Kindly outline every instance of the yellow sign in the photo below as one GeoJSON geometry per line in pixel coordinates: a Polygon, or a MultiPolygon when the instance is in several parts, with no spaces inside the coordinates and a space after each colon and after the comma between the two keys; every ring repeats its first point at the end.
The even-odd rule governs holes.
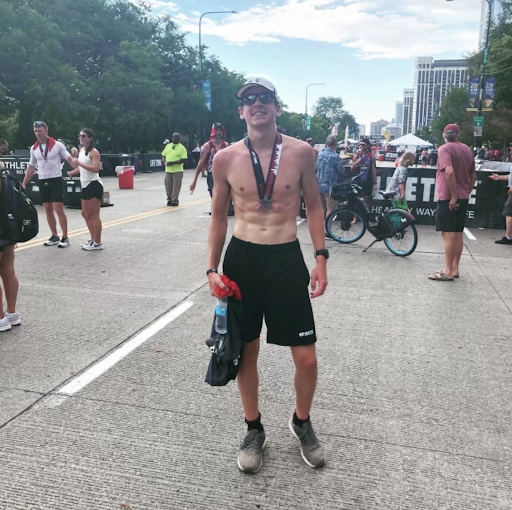
{"type": "Polygon", "coordinates": [[[389,144],[390,138],[390,132],[386,130],[383,134],[386,140],[386,142],[388,142],[389,144]]]}

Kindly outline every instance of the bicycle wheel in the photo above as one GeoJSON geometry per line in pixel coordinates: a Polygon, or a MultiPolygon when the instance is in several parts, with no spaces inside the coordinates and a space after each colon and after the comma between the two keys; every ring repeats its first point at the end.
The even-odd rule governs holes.
{"type": "Polygon", "coordinates": [[[326,220],[325,225],[326,231],[335,241],[346,244],[355,242],[363,236],[366,230],[365,225],[360,215],[353,211],[346,209],[339,209],[331,213],[326,220]]]}
{"type": "Polygon", "coordinates": [[[417,245],[418,237],[416,228],[414,224],[411,224],[388,238],[384,238],[384,242],[389,250],[395,255],[404,257],[413,253],[417,245]]]}

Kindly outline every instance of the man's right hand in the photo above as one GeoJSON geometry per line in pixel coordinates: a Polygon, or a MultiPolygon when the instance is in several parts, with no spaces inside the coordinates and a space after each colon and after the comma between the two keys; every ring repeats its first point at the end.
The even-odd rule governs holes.
{"type": "Polygon", "coordinates": [[[194,180],[190,185],[190,191],[194,191],[197,183],[198,182],[194,180]]]}
{"type": "Polygon", "coordinates": [[[216,292],[217,288],[220,288],[222,290],[229,290],[228,288],[223,282],[219,274],[217,273],[211,273],[208,275],[208,279],[210,287],[211,295],[218,298],[222,298],[216,292]]]}

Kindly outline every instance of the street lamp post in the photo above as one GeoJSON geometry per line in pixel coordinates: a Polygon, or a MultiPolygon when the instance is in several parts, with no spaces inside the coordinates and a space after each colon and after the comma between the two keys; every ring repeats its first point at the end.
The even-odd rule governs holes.
{"type": "Polygon", "coordinates": [[[306,90],[305,107],[305,123],[304,128],[305,126],[305,132],[307,128],[308,106],[308,88],[311,86],[322,86],[325,84],[321,83],[311,83],[306,86],[306,90]]]}
{"type": "Polygon", "coordinates": [[[209,11],[204,13],[200,16],[199,23],[199,71],[201,74],[202,70],[202,54],[201,35],[201,26],[202,18],[207,15],[210,14],[220,14],[229,13],[234,14],[238,12],[233,10],[232,10],[230,11],[209,11]]]}
{"type": "MultiPolygon", "coordinates": [[[[485,43],[483,60],[482,67],[482,72],[480,77],[479,90],[478,112],[478,116],[481,116],[482,112],[483,94],[483,88],[485,85],[486,69],[487,61],[489,50],[490,34],[492,17],[492,5],[491,0],[485,0],[488,5],[488,15],[486,37],[485,43]]],[[[474,139],[474,146],[477,147],[477,140],[478,138],[475,134],[474,139]]],[[[445,0],[448,1],[454,1],[452,0],[445,0]]]]}

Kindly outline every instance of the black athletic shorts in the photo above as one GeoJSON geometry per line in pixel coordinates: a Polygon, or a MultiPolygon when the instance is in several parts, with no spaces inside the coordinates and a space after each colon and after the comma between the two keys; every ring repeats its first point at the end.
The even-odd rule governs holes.
{"type": "Polygon", "coordinates": [[[508,196],[507,201],[505,203],[503,212],[503,216],[512,216],[512,196],[508,196]]]}
{"type": "Polygon", "coordinates": [[[1,245],[0,248],[0,253],[4,251],[5,247],[9,246],[15,243],[11,243],[9,244],[1,245]]]}
{"type": "Polygon", "coordinates": [[[40,191],[41,199],[42,203],[59,203],[64,201],[63,192],[63,177],[55,177],[57,178],[41,179],[38,180],[38,184],[40,191]]]}
{"type": "Polygon", "coordinates": [[[213,177],[212,172],[207,172],[207,176],[206,177],[208,190],[211,197],[212,197],[213,185],[213,177]]]}
{"type": "Polygon", "coordinates": [[[459,205],[458,211],[451,211],[449,208],[449,200],[444,200],[438,201],[435,217],[436,231],[447,232],[463,232],[465,225],[468,206],[468,200],[458,199],[457,202],[459,205]]]}
{"type": "Polygon", "coordinates": [[[92,181],[84,188],[82,188],[81,194],[81,198],[87,201],[93,198],[97,198],[101,201],[103,197],[104,189],[100,182],[96,181],[92,181]]]}
{"type": "Polygon", "coordinates": [[[361,181],[360,178],[356,178],[353,182],[361,187],[363,191],[363,195],[365,196],[369,196],[371,197],[373,193],[373,184],[374,186],[373,180],[371,180],[361,181]]]}
{"type": "Polygon", "coordinates": [[[250,342],[260,337],[264,317],[268,329],[267,342],[284,346],[294,346],[309,345],[316,342],[316,332],[308,288],[310,280],[309,272],[305,264],[298,240],[289,243],[277,245],[264,245],[249,243],[233,237],[226,251],[223,266],[224,273],[232,280],[236,282],[241,290],[245,323],[242,327],[244,342],[250,342]]]}

